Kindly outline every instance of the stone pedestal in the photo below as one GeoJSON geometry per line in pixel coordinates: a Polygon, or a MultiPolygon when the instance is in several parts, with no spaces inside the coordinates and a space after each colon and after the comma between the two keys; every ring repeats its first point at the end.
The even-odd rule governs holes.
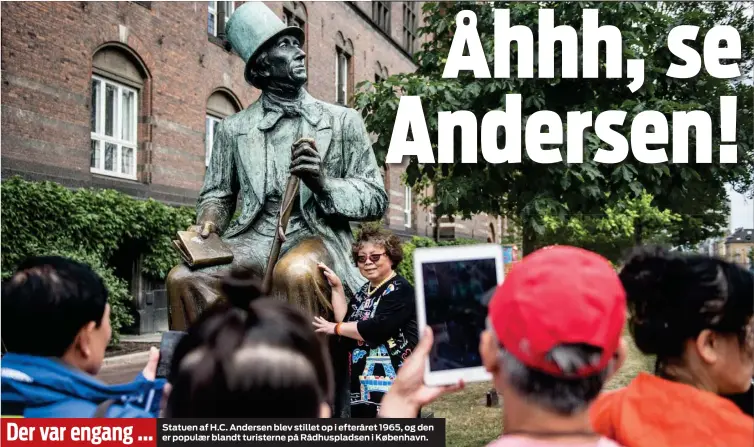
{"type": "Polygon", "coordinates": [[[139,334],[143,334],[169,331],[167,293],[165,289],[158,289],[146,293],[142,309],[138,309],[138,324],[137,329],[139,334]]]}

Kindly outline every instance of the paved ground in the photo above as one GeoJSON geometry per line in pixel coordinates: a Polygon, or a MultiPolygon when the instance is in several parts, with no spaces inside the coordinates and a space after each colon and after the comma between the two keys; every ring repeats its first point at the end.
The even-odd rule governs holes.
{"type": "Polygon", "coordinates": [[[97,377],[106,383],[111,384],[125,383],[130,381],[145,367],[148,357],[148,351],[109,358],[105,360],[104,364],[97,377]]]}
{"type": "Polygon", "coordinates": [[[121,335],[121,341],[124,345],[143,346],[134,353],[134,349],[129,349],[125,351],[129,354],[115,356],[106,358],[104,364],[97,377],[101,380],[109,384],[116,384],[130,382],[143,369],[146,364],[148,356],[148,351],[151,346],[159,347],[162,333],[153,333],[155,334],[135,335],[121,335]]]}

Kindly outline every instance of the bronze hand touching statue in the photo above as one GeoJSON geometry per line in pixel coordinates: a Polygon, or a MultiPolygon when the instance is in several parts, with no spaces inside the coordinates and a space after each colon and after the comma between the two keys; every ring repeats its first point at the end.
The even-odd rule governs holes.
{"type": "MultiPolygon", "coordinates": [[[[201,311],[219,298],[220,279],[235,265],[250,267],[262,277],[266,272],[273,241],[278,238],[280,213],[288,183],[292,175],[300,179],[277,262],[272,270],[272,295],[288,300],[312,316],[332,317],[330,286],[316,265],[321,262],[330,266],[350,291],[358,290],[366,281],[351,260],[352,233],[349,221],[370,221],[382,218],[388,204],[388,198],[363,120],[357,111],[315,99],[303,87],[307,80],[303,30],[287,26],[263,2],[246,2],[236,10],[226,25],[226,38],[246,63],[244,74],[246,81],[263,92],[258,99],[242,111],[224,119],[216,129],[211,158],[197,204],[196,230],[205,237],[216,232],[233,252],[233,264],[191,269],[185,264],[172,269],[166,280],[170,304],[171,329],[183,330],[196,319],[201,311]],[[233,220],[237,205],[241,210],[233,220]]],[[[347,365],[340,365],[336,371],[347,370],[347,365]]]]}

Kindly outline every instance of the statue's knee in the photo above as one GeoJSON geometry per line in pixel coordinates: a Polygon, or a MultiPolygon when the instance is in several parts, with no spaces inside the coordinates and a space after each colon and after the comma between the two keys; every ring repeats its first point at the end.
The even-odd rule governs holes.
{"type": "Polygon", "coordinates": [[[166,285],[169,289],[182,286],[187,282],[190,277],[190,271],[185,265],[179,265],[171,269],[166,278],[166,285]]]}
{"type": "Polygon", "coordinates": [[[316,277],[318,270],[316,263],[308,259],[301,257],[290,257],[292,258],[281,260],[283,261],[276,268],[274,273],[275,281],[282,284],[282,283],[289,284],[307,280],[316,277]]]}

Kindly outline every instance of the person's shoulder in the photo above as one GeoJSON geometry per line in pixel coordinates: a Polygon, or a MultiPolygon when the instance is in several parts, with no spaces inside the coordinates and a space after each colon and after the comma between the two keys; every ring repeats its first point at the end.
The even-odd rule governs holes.
{"type": "Polygon", "coordinates": [[[389,286],[385,289],[388,295],[393,295],[393,297],[401,297],[410,300],[414,300],[414,288],[408,280],[402,276],[398,274],[389,282],[389,286]]]}
{"type": "Polygon", "coordinates": [[[626,387],[612,390],[604,390],[599,394],[590,407],[590,414],[597,415],[605,412],[617,402],[621,400],[626,391],[626,387]]]}
{"type": "Polygon", "coordinates": [[[248,107],[228,116],[221,121],[221,126],[228,132],[232,134],[244,133],[247,132],[247,123],[257,121],[256,119],[252,119],[255,114],[259,114],[261,111],[261,103],[259,98],[248,107]]]}
{"type": "Polygon", "coordinates": [[[406,278],[399,274],[396,274],[395,278],[393,280],[394,283],[402,289],[413,292],[414,291],[414,287],[413,286],[406,278]]]}
{"type": "Polygon", "coordinates": [[[46,405],[40,406],[29,406],[24,413],[24,417],[31,418],[86,418],[93,417],[97,406],[95,403],[83,399],[75,398],[69,398],[46,405]]]}
{"type": "Polygon", "coordinates": [[[106,414],[106,417],[111,418],[151,418],[155,417],[155,416],[144,410],[133,406],[129,404],[115,404],[109,408],[106,414]]]}
{"type": "MultiPolygon", "coordinates": [[[[63,418],[67,417],[76,418],[87,418],[94,417],[99,404],[83,399],[68,399],[52,405],[29,410],[25,413],[26,417],[55,418],[63,418]]],[[[154,416],[144,410],[131,405],[118,402],[111,405],[107,410],[105,418],[152,418],[154,416]]]]}
{"type": "Polygon", "coordinates": [[[624,446],[609,438],[603,436],[603,437],[600,438],[595,447],[624,447],[624,446]]]}
{"type": "Polygon", "coordinates": [[[353,122],[359,122],[363,120],[361,114],[358,110],[339,104],[326,102],[312,97],[313,101],[318,105],[323,112],[331,116],[334,121],[342,121],[346,123],[353,122]]]}

